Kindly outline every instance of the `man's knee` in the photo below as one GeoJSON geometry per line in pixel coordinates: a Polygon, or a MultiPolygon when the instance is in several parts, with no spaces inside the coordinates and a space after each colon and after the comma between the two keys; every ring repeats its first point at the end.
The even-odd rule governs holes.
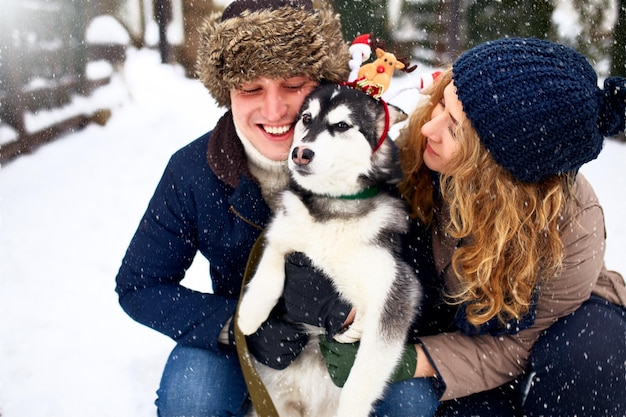
{"type": "Polygon", "coordinates": [[[155,403],[157,405],[159,417],[206,416],[244,416],[248,406],[248,397],[247,390],[236,355],[232,353],[225,354],[199,349],[177,346],[172,352],[166,364],[163,374],[155,403]]]}

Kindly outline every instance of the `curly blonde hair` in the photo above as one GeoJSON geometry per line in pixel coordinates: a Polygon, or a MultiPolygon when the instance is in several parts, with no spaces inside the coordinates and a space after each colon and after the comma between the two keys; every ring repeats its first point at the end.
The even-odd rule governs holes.
{"type": "MultiPolygon", "coordinates": [[[[455,133],[460,148],[445,171],[439,178],[441,195],[450,210],[450,222],[445,227],[448,234],[457,239],[463,239],[463,245],[454,252],[452,265],[460,283],[458,290],[448,295],[450,303],[465,304],[468,323],[478,326],[496,317],[503,323],[523,317],[529,310],[535,288],[544,280],[561,272],[563,249],[558,226],[559,219],[566,209],[574,177],[570,174],[554,175],[538,183],[525,183],[517,180],[496,162],[482,145],[468,118],[462,117],[455,133]]],[[[396,142],[399,146],[404,177],[400,185],[400,191],[411,207],[411,215],[432,226],[435,208],[433,175],[422,159],[427,141],[420,128],[431,119],[432,110],[443,97],[443,90],[452,81],[452,69],[447,69],[427,93],[430,98],[415,110],[396,142]]]]}

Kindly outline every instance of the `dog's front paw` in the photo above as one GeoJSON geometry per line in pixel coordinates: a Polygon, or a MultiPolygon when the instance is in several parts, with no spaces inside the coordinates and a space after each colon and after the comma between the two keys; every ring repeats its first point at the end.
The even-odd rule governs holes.
{"type": "Polygon", "coordinates": [[[264,314],[263,309],[259,308],[258,302],[249,297],[244,297],[239,307],[236,324],[244,335],[250,335],[257,331],[263,322],[267,319],[269,312],[264,314]]]}
{"type": "Polygon", "coordinates": [[[344,332],[336,334],[334,337],[335,340],[341,343],[353,343],[359,341],[361,338],[363,331],[361,324],[361,320],[357,317],[355,320],[344,332]]]}
{"type": "Polygon", "coordinates": [[[268,247],[259,264],[257,271],[248,284],[246,288],[238,309],[237,324],[242,332],[246,335],[253,334],[269,316],[272,310],[277,303],[282,293],[284,282],[284,256],[281,252],[271,251],[268,247]]]}

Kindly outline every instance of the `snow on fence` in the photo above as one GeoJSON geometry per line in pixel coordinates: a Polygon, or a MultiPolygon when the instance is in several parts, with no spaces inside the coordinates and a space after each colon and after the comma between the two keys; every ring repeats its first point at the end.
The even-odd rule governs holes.
{"type": "Polygon", "coordinates": [[[58,120],[47,118],[47,126],[37,121],[37,114],[67,106],[75,97],[87,97],[98,87],[110,82],[111,71],[94,70],[94,65],[106,63],[113,69],[125,61],[126,44],[108,44],[88,42],[86,32],[95,11],[89,11],[89,3],[61,0],[8,0],[8,5],[4,6],[0,19],[0,163],[5,163],[22,154],[28,153],[66,132],[82,128],[92,121],[104,123],[111,112],[107,109],[99,109],[87,114],[62,114],[58,120]]]}

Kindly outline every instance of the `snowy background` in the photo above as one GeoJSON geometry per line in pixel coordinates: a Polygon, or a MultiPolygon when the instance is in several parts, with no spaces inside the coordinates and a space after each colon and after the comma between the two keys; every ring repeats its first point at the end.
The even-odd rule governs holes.
{"type": "MultiPolygon", "coordinates": [[[[0,416],[5,417],[146,417],[155,415],[154,399],[163,366],[174,342],[132,320],[118,307],[114,279],[125,250],[170,155],[176,150],[212,128],[222,113],[198,81],[186,79],[180,67],[161,64],[155,51],[129,49],[126,64],[113,78],[111,84],[98,90],[89,101],[77,100],[63,111],[92,110],[103,106],[112,108],[113,116],[105,127],[93,124],[6,165],[0,170],[0,416]]],[[[626,258],[622,255],[626,237],[626,144],[608,140],[600,157],[582,169],[595,187],[605,210],[608,238],[606,262],[609,268],[626,272],[626,258]]],[[[194,289],[209,290],[206,260],[198,257],[184,282],[194,289]]],[[[43,123],[56,115],[40,113],[30,123],[43,123]]],[[[410,106],[411,95],[403,95],[401,104],[410,106]]]]}

